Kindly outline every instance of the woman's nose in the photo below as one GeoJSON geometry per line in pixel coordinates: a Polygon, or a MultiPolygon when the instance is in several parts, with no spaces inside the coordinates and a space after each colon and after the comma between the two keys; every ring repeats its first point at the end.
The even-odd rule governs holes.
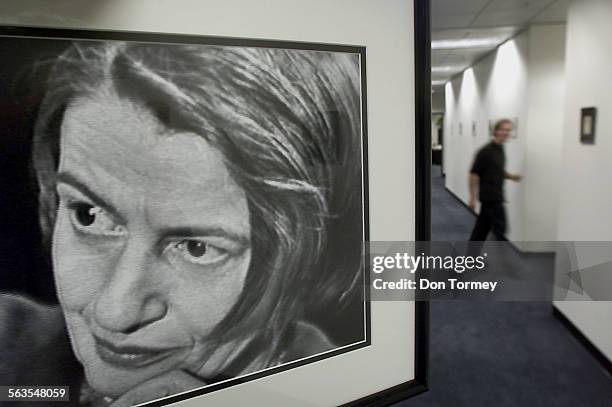
{"type": "Polygon", "coordinates": [[[108,272],[108,279],[95,301],[94,314],[95,321],[100,327],[113,332],[130,333],[164,318],[168,310],[163,292],[157,285],[151,269],[154,265],[154,255],[142,244],[128,242],[119,256],[117,260],[108,272]]]}

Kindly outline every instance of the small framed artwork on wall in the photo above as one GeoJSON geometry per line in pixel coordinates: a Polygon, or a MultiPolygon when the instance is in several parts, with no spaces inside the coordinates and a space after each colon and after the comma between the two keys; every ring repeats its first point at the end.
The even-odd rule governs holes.
{"type": "Polygon", "coordinates": [[[590,107],[586,108],[581,108],[581,118],[580,127],[581,131],[580,138],[581,143],[586,144],[594,144],[595,142],[596,121],[597,109],[594,107],[590,107]]]}

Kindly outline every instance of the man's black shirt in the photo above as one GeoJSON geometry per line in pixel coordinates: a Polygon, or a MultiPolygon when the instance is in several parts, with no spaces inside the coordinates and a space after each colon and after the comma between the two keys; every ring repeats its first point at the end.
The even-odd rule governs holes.
{"type": "Polygon", "coordinates": [[[478,151],[470,172],[478,175],[480,180],[479,185],[479,198],[481,202],[504,202],[503,188],[505,169],[505,155],[503,145],[493,142],[491,142],[484,146],[478,151]]]}

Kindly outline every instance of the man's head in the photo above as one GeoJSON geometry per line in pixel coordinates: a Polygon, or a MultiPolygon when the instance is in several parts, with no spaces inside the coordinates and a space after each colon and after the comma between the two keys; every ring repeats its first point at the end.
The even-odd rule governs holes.
{"type": "Polygon", "coordinates": [[[493,134],[493,141],[499,144],[504,144],[508,139],[510,137],[513,130],[513,125],[511,120],[507,119],[501,119],[496,122],[494,127],[493,134]]]}

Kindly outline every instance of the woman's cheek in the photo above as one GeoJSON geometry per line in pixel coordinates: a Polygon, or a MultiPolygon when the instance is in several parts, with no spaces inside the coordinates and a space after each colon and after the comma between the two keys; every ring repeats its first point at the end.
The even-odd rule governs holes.
{"type": "Polygon", "coordinates": [[[60,301],[64,307],[72,310],[79,311],[95,298],[101,289],[112,265],[116,250],[114,247],[107,247],[105,251],[85,243],[75,232],[65,211],[60,210],[54,232],[53,245],[54,272],[60,301]]]}
{"type": "Polygon", "coordinates": [[[223,318],[229,313],[240,297],[244,289],[245,282],[251,259],[250,250],[246,250],[241,256],[229,261],[212,275],[202,275],[184,279],[174,292],[172,303],[180,304],[179,308],[183,314],[181,319],[189,321],[190,329],[195,336],[203,337],[210,333],[223,318]]]}

